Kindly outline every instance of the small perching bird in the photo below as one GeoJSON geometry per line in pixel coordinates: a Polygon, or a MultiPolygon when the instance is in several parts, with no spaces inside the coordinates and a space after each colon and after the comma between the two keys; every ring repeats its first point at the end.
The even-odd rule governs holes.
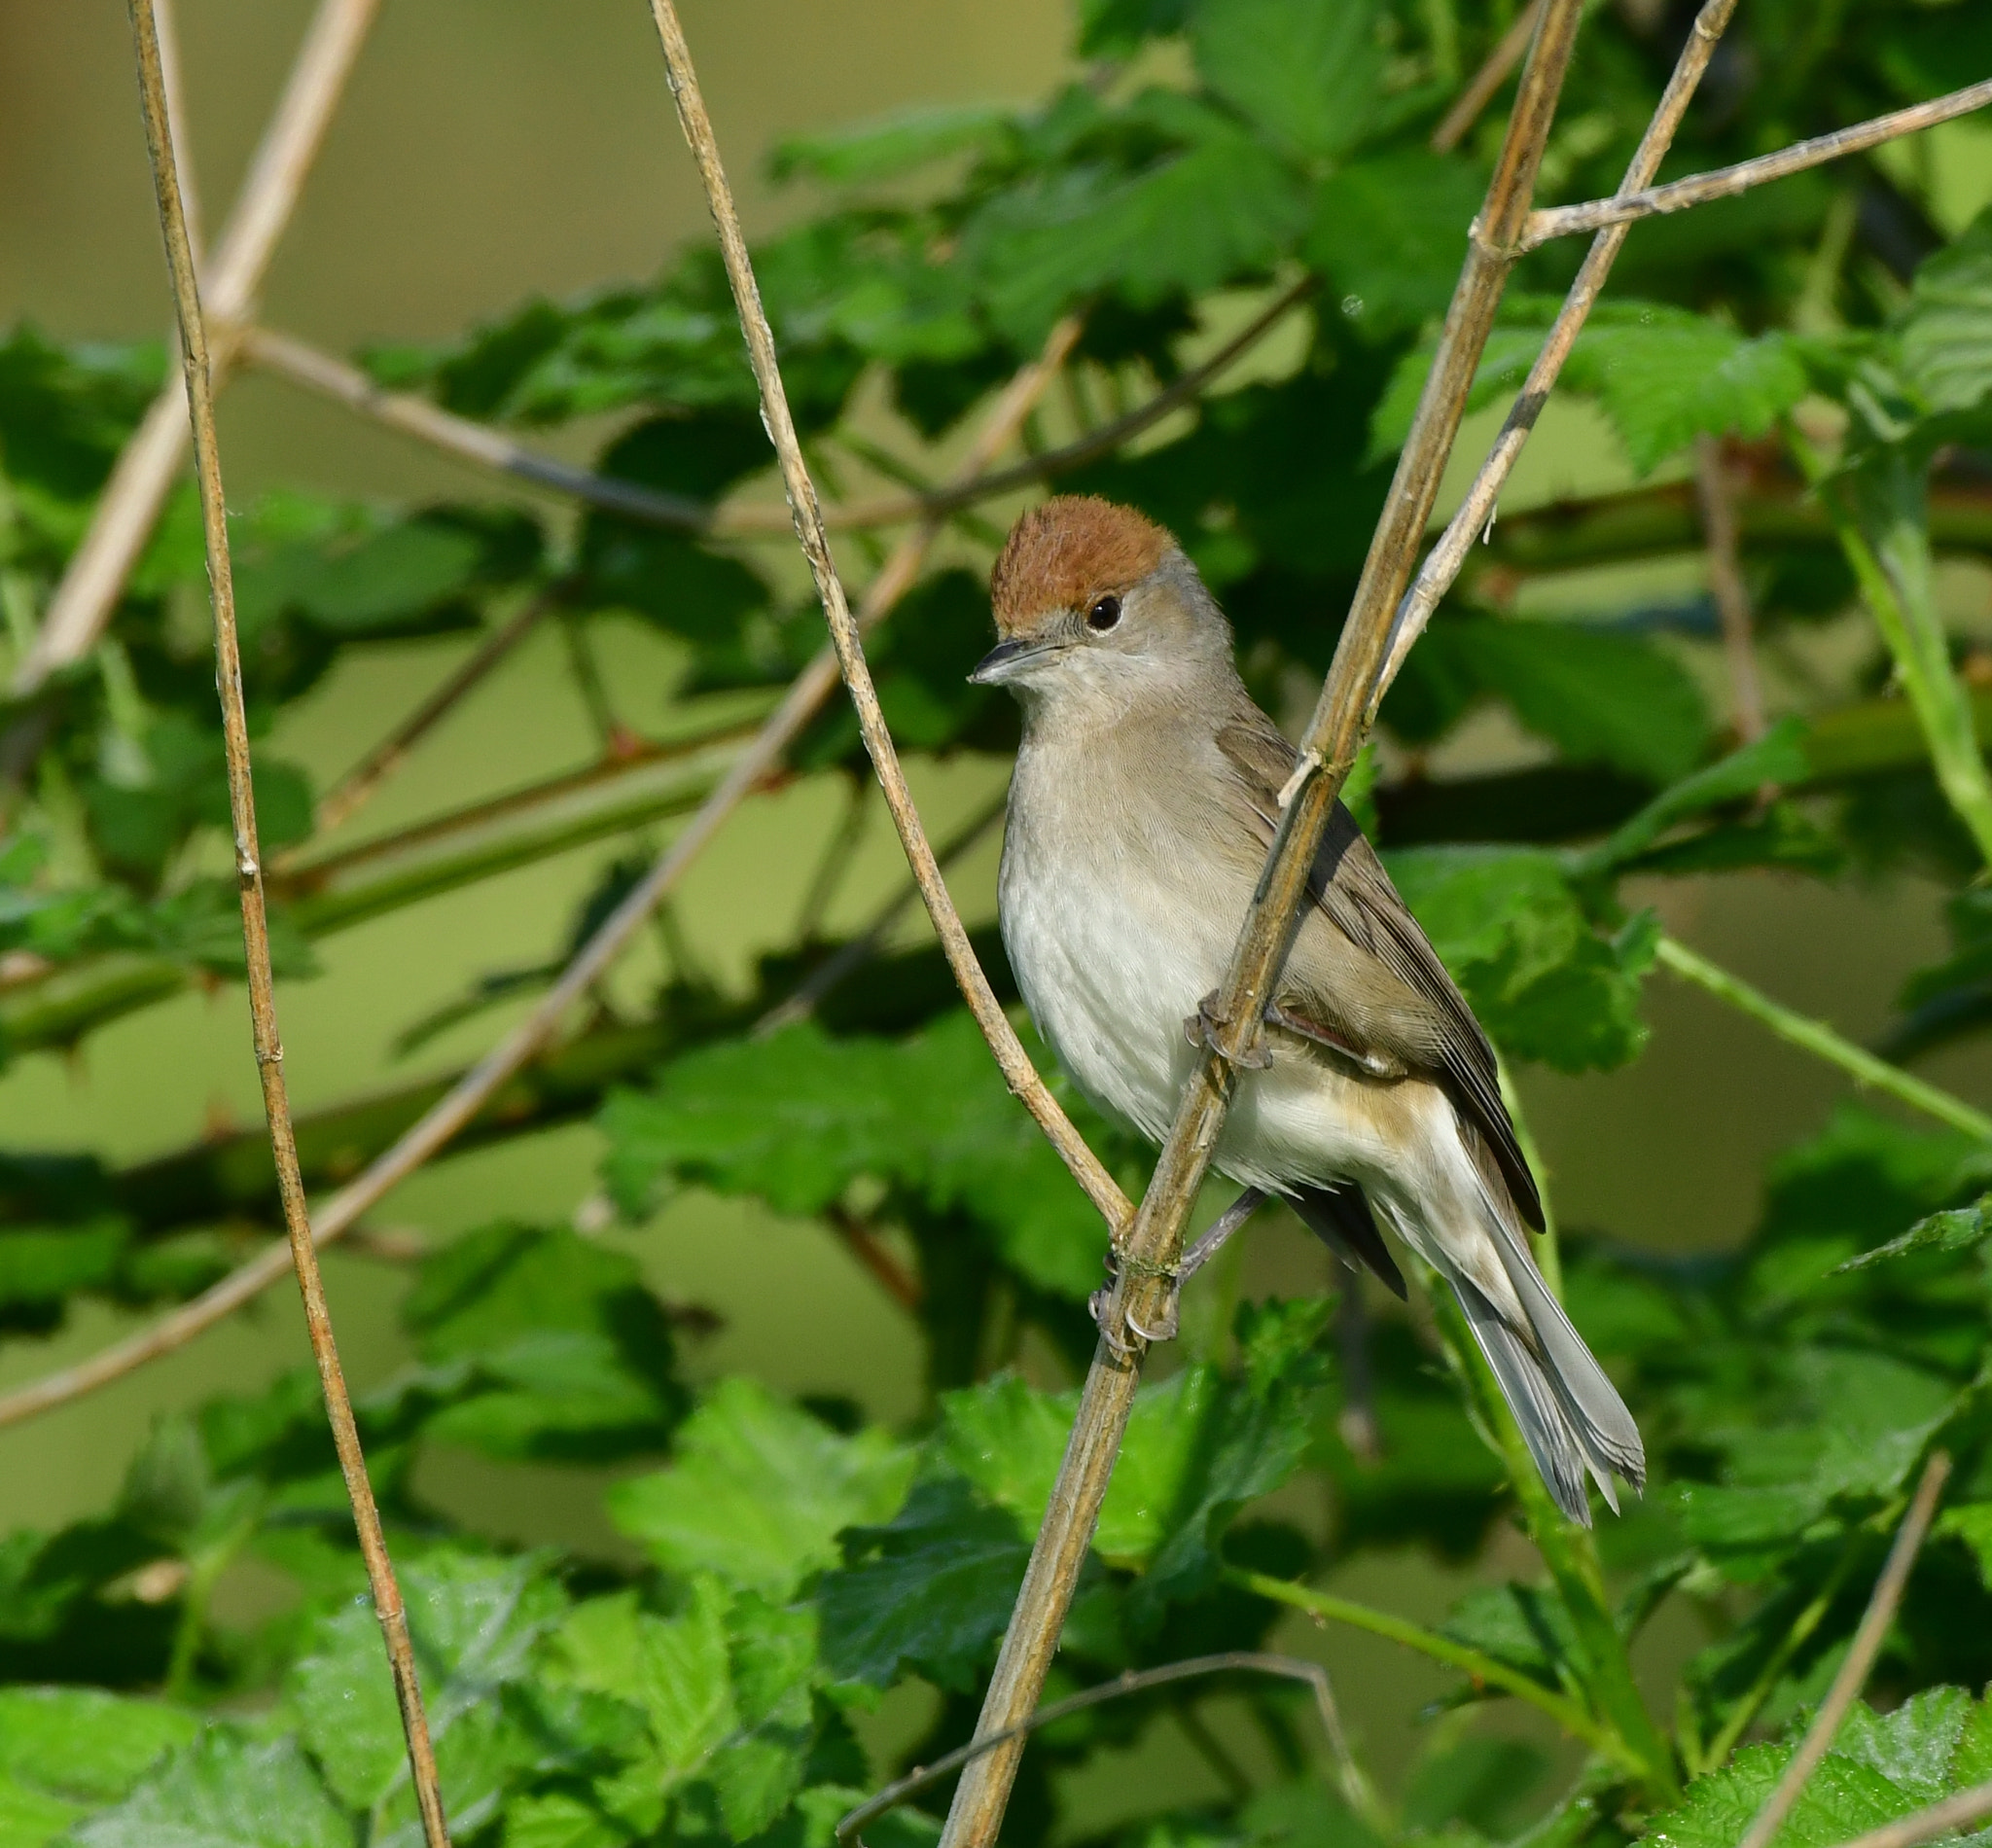
{"type": "MultiPolygon", "coordinates": [[[[1025,711],[1000,871],[1000,919],[1007,951],[1037,1028],[1094,1103],[1157,1144],[1165,1139],[1191,1067],[1199,1019],[1222,979],[1266,855],[1297,753],[1251,698],[1235,670],[1229,623],[1172,536],[1137,513],[1094,498],[1060,497],[1023,515],[996,563],[990,586],[999,641],[973,678],[1014,688],[1025,711]]],[[[1615,1474],[1639,1489],[1646,1471],[1641,1437],[1620,1397],[1543,1281],[1526,1244],[1542,1204],[1500,1094],[1494,1050],[1346,807],[1337,803],[1315,868],[1313,892],[1265,1018],[1265,1065],[1240,1074],[1215,1164],[1246,1189],[1234,1223],[1263,1195],[1278,1196],[1347,1261],[1360,1260],[1401,1297],[1405,1283],[1377,1229],[1378,1220],[1450,1284],[1558,1506],[1588,1523],[1587,1473],[1616,1510],[1615,1474]]]]}

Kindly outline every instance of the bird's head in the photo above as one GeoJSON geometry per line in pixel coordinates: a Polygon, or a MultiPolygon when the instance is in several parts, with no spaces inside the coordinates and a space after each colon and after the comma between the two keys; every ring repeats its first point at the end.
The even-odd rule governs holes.
{"type": "Polygon", "coordinates": [[[1231,675],[1231,639],[1227,623],[1173,535],[1137,512],[1094,497],[1065,496],[1027,511],[1015,523],[991,574],[991,596],[999,642],[970,676],[976,683],[1013,686],[1029,705],[1074,701],[1104,714],[1146,697],[1190,693],[1213,667],[1231,675]]]}

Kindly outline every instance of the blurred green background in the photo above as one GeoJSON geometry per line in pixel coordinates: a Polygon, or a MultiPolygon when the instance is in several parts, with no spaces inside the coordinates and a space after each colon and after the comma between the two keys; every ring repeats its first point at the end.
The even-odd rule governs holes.
{"type": "MultiPolygon", "coordinates": [[[[265,319],[338,352],[369,338],[444,337],[520,300],[648,273],[707,221],[671,111],[647,10],[633,0],[389,0],[269,277],[265,319]]],[[[1524,1073],[1524,1091],[1565,1222],[1677,1250],[1734,1242],[1751,1225],[1762,1160],[1822,1119],[1838,1081],[1740,1018],[1657,977],[1649,992],[1652,1048],[1623,1073],[1576,1081],[1524,1073]]],[[[170,322],[121,0],[9,0],[0,10],[0,322],[25,317],[63,338],[159,336],[170,322]]],[[[751,231],[777,226],[810,201],[766,183],[760,158],[776,136],[927,101],[1030,97],[1066,71],[1068,21],[1061,0],[687,0],[684,13],[751,231]]],[[[516,1014],[489,1013],[395,1062],[394,1033],[488,969],[545,958],[611,848],[592,847],[343,934],[325,946],[323,976],[281,992],[288,1073],[301,1110],[474,1057],[516,1014]]],[[[891,1301],[818,1229],[695,1195],[676,1201],[640,1237],[654,1282],[724,1320],[688,1357],[694,1377],[748,1369],[790,1391],[845,1393],[888,1419],[918,1404],[918,1343],[891,1301]]],[[[259,1115],[240,990],[176,1000],[97,1033],[73,1060],[36,1054],[0,1078],[0,1123],[10,1148],[92,1148],[125,1160],[259,1115]]],[[[1654,890],[1668,928],[1787,1002],[1862,1038],[1881,1025],[1901,977],[1942,948],[1934,894],[1909,882],[1883,894],[1762,874],[1654,890]]],[[[152,1417],[228,1385],[247,1389],[304,1357],[295,1297],[278,1294],[189,1350],[47,1418],[0,1433],[0,1513],[6,1526],[52,1525],[103,1503],[152,1417]]],[[[432,737],[370,810],[364,832],[588,761],[594,736],[545,632],[432,737]]],[[[222,450],[231,499],[286,484],[386,497],[507,491],[268,379],[246,377],[223,399],[222,450]]],[[[739,980],[758,949],[788,938],[837,791],[806,781],[750,805],[690,878],[681,912],[693,952],[724,980],[739,980]]],[[[208,225],[220,222],[309,11],[304,0],[178,0],[194,159],[208,225]]],[[[591,1191],[597,1138],[579,1126],[513,1149],[440,1162],[393,1195],[374,1221],[445,1237],[501,1212],[563,1219],[591,1191]]],[[[454,640],[355,651],[273,743],[324,785],[450,669],[468,644],[454,640]]],[[[597,1507],[598,1476],[440,1458],[426,1492],[519,1538],[620,1548],[597,1507]]],[[[338,1253],[327,1270],[348,1368],[361,1390],[406,1359],[387,1309],[402,1282],[392,1268],[338,1253]]],[[[1324,1638],[1385,1764],[1400,1756],[1388,1739],[1441,1681],[1377,1642],[1324,1638]]],[[[1551,412],[1506,503],[1510,510],[1624,472],[1584,414],[1551,412]]],[[[630,625],[604,638],[620,715],[640,731],[661,726],[676,667],[669,645],[630,625]]],[[[931,830],[943,835],[1001,785],[998,763],[914,765],[931,830]]],[[[94,1350],[121,1331],[121,1317],[96,1306],[50,1340],[9,1343],[0,1386],[94,1350]]],[[[903,876],[888,825],[874,803],[862,855],[831,923],[862,918],[903,876]]],[[[1959,220],[1992,195],[1992,134],[1961,125],[1937,147],[1959,220]]],[[[1320,1287],[1319,1250],[1272,1227],[1248,1252],[1246,1289],[1320,1287]]],[[[1375,1598],[1425,1616],[1450,1595],[1439,1572],[1396,1562],[1349,1575],[1375,1598]]],[[[1992,1103],[1992,1050],[1932,1058],[1927,1075],[1979,1104],[1992,1103]]],[[[994,840],[960,865],[952,884],[971,922],[993,913],[994,840]]],[[[1490,718],[1439,769],[1525,758],[1520,734],[1490,718]]],[[[1992,583],[1972,573],[1945,586],[1953,618],[1992,635],[1992,583]]],[[[648,944],[617,977],[639,988],[659,966],[648,944]]]]}

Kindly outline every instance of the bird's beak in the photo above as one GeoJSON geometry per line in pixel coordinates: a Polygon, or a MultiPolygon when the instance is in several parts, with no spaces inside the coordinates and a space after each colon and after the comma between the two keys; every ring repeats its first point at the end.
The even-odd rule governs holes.
{"type": "Polygon", "coordinates": [[[1002,685],[1020,678],[1050,652],[1050,644],[1014,637],[1000,643],[987,654],[968,677],[971,683],[978,685],[1002,685]]]}

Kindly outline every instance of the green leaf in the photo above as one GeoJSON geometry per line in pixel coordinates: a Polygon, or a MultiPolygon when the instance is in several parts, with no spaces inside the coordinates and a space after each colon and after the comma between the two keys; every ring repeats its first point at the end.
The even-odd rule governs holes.
{"type": "Polygon", "coordinates": [[[611,1458],[661,1448],[684,1398],[672,1374],[673,1343],[664,1305],[647,1289],[635,1259],[567,1230],[498,1222],[466,1234],[425,1258],[401,1314],[432,1368],[456,1368],[450,1403],[429,1419],[426,1435],[503,1457],[611,1458]]]}
{"type": "Polygon", "coordinates": [[[1512,1057],[1541,1060],[1564,1071],[1609,1068],[1634,1057],[1645,1042],[1646,1029],[1637,1013],[1641,982],[1654,958],[1654,930],[1639,917],[1613,939],[1591,929],[1559,859],[1544,851],[1494,847],[1414,849],[1386,856],[1391,876],[1497,1045],[1512,1057]]]}
{"type": "Polygon", "coordinates": [[[1196,0],[1191,15],[1192,48],[1197,70],[1209,88],[1296,155],[1331,160],[1359,142],[1375,115],[1384,61],[1374,0],[1196,0]]]}
{"type": "MultiPolygon", "coordinates": [[[[409,1621],[439,1758],[450,1771],[454,1758],[475,1774],[469,1791],[456,1776],[453,1812],[489,1798],[504,1768],[502,1752],[494,1765],[484,1738],[468,1735],[459,1753],[449,1747],[457,1726],[473,1714],[472,1732],[477,1734],[499,1688],[526,1675],[534,1643],[557,1620],[565,1601],[538,1560],[489,1558],[445,1549],[406,1566],[402,1573],[409,1621]]],[[[354,1809],[373,1809],[406,1780],[406,1749],[378,1626],[369,1602],[349,1603],[321,1620],[287,1681],[288,1698],[300,1717],[302,1734],[338,1797],[354,1809]]]]}
{"type": "Polygon", "coordinates": [[[964,229],[960,259],[977,280],[997,329],[1018,344],[1035,344],[1068,306],[1109,288],[1132,307],[1152,307],[1178,294],[1195,295],[1262,271],[1290,246],[1304,226],[1308,204],[1298,179],[1262,140],[1212,116],[1194,121],[1195,143],[1130,179],[1094,168],[1076,169],[1037,188],[1002,193],[964,229]]]}
{"type": "Polygon", "coordinates": [[[0,1688],[0,1770],[42,1792],[90,1805],[124,1796],[139,1778],[169,1750],[193,1740],[200,1724],[195,1715],[154,1702],[123,1698],[90,1688],[15,1687],[0,1688]]]}
{"type": "Polygon", "coordinates": [[[0,1773],[0,1848],[45,1848],[86,1812],[82,1806],[30,1788],[5,1773],[0,1773]]]}
{"type": "Polygon", "coordinates": [[[1701,433],[1761,438],[1805,395],[1811,381],[1791,340],[1776,332],[1749,339],[1713,321],[1655,307],[1619,303],[1618,318],[1588,323],[1573,351],[1562,381],[1572,390],[1593,392],[1620,439],[1635,471],[1643,476],[1701,433]]]}
{"type": "Polygon", "coordinates": [[[1464,260],[1468,229],[1482,197],[1483,179],[1467,161],[1420,148],[1377,154],[1339,168],[1319,187],[1304,250],[1309,265],[1326,272],[1344,301],[1343,311],[1371,324],[1418,323],[1444,310],[1464,260]]]}
{"type": "Polygon", "coordinates": [[[1583,1688],[1582,1651],[1565,1606],[1559,1597],[1541,1588],[1512,1583],[1471,1591],[1452,1608],[1441,1626],[1443,1633],[1521,1671],[1547,1688],[1560,1691],[1583,1688]]]}
{"type": "Polygon", "coordinates": [[[1855,1705],[1833,1740],[1833,1752],[1878,1771],[1921,1806],[1939,1800],[1952,1789],[1951,1766],[1974,1705],[1969,1692],[1956,1687],[1923,1688],[1888,1714],[1878,1714],[1862,1702],[1855,1705]]]}
{"type": "Polygon", "coordinates": [[[1449,727],[1474,693],[1489,693],[1507,700],[1524,727],[1553,743],[1574,763],[1601,763],[1660,784],[1683,776],[1701,759],[1711,726],[1703,697],[1688,670],[1641,637],[1561,623],[1461,617],[1436,622],[1407,659],[1405,694],[1435,708],[1438,724],[1418,727],[1420,736],[1449,727]]]}
{"type": "Polygon", "coordinates": [[[1763,786],[1803,781],[1811,769],[1804,749],[1805,726],[1795,717],[1787,717],[1751,743],[1680,779],[1627,820],[1608,839],[1583,858],[1585,870],[1606,870],[1630,860],[1654,844],[1667,829],[1707,809],[1748,799],[1763,786]]]}
{"type": "Polygon", "coordinates": [[[961,1212],[985,1231],[1002,1257],[1035,1286],[1082,1301],[1097,1282],[1105,1228],[1057,1157],[1006,1088],[970,1015],[958,1009],[906,1042],[831,1038],[813,1024],[797,1025],[764,1041],[727,1043],[666,1065],[649,1094],[616,1093],[598,1119],[610,1142],[603,1175],[626,1213],[639,1213],[658,1181],[667,1177],[758,1195],[783,1213],[821,1213],[860,1176],[901,1184],[934,1212],[961,1212]]]}
{"type": "Polygon", "coordinates": [[[1992,389],[1992,211],[1982,212],[1954,243],[1934,253],[1916,271],[1909,305],[1899,332],[1900,361],[1904,379],[1934,414],[1979,410],[1992,389]]]}
{"type": "Polygon", "coordinates": [[[1014,1515],[978,1503],[965,1480],[949,1476],[921,1482],[889,1525],[858,1530],[849,1537],[847,1568],[827,1576],[820,1594],[824,1663],[839,1678],[887,1687],[908,1666],[944,1688],[967,1692],[1010,1615],[1030,1550],[1014,1515]]]}
{"type": "Polygon", "coordinates": [[[919,107],[819,133],[789,136],[777,142],[768,163],[771,176],[778,180],[805,177],[833,185],[862,184],[893,178],[952,156],[978,151],[995,140],[1010,124],[1013,111],[995,104],[954,104],[919,107]]]}
{"type": "Polygon", "coordinates": [[[1923,1251],[1952,1253],[1976,1248],[1992,1231],[1992,1193],[1987,1193],[1972,1206],[1942,1211],[1920,1219],[1903,1233],[1835,1266],[1836,1273],[1860,1271],[1884,1262],[1923,1251]]]}
{"type": "Polygon", "coordinates": [[[78,1826],[74,1838],[83,1848],[351,1848],[352,1831],[294,1741],[287,1738],[260,1744],[228,1727],[214,1725],[137,1788],[124,1802],[78,1826]]]}
{"type": "MultiPolygon", "coordinates": [[[[1974,1503],[1944,1510],[1936,1523],[1934,1533],[1958,1539],[1972,1551],[1976,1560],[1980,1576],[1988,1590],[1992,1590],[1992,1503],[1974,1503]]],[[[1983,1774],[1992,1778],[1992,1767],[1983,1774]]]]}
{"type": "Polygon", "coordinates": [[[640,1543],[658,1562],[678,1573],[711,1572],[733,1583],[782,1599],[813,1574],[837,1561],[836,1536],[846,1528],[884,1520],[903,1499],[913,1469],[913,1455],[876,1428],[844,1438],[748,1378],[723,1380],[683,1428],[673,1468],[618,1483],[607,1496],[608,1510],[619,1529],[640,1543]]]}

